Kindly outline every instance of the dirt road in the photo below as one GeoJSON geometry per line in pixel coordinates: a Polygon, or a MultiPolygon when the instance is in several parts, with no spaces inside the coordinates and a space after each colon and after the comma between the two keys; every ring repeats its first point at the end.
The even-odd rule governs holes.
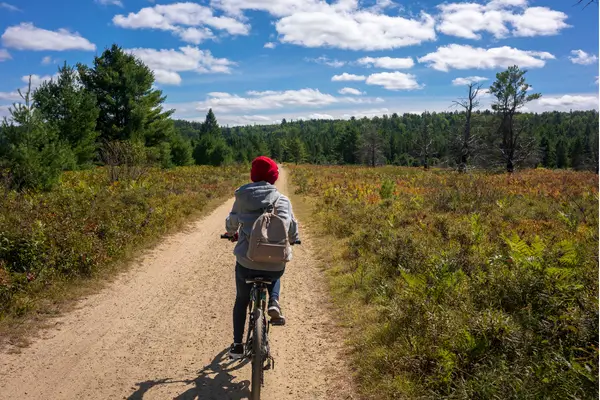
{"type": "MultiPolygon", "coordinates": [[[[235,293],[232,243],[218,239],[224,228],[224,220],[234,200],[229,200],[207,217],[194,223],[185,231],[171,236],[139,259],[137,264],[102,291],[81,301],[75,310],[57,319],[56,324],[18,354],[0,353],[0,399],[246,399],[249,395],[250,364],[230,363],[225,354],[232,340],[231,312],[235,293]]],[[[303,246],[295,248],[294,261],[290,263],[282,281],[282,306],[288,318],[287,326],[272,329],[272,348],[276,361],[275,369],[265,373],[264,399],[330,399],[349,398],[340,393],[338,377],[346,375],[340,355],[340,340],[336,338],[327,305],[327,296],[321,273],[311,256],[311,240],[302,230],[303,246]]],[[[287,190],[285,170],[278,183],[284,194],[287,190]]]]}

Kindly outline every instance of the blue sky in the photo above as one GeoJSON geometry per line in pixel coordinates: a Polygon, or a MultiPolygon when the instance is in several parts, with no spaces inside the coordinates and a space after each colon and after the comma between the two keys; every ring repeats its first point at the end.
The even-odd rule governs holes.
{"type": "MultiPolygon", "coordinates": [[[[115,42],[142,59],[155,71],[158,86],[167,96],[167,107],[176,109],[175,117],[201,121],[210,106],[221,124],[273,123],[283,118],[344,118],[398,113],[448,110],[452,100],[465,95],[465,83],[480,80],[487,88],[497,73],[513,63],[529,70],[527,77],[536,92],[542,92],[542,99],[526,106],[529,111],[598,109],[598,5],[574,6],[575,0],[494,0],[482,2],[361,0],[213,0],[186,2],[135,0],[64,0],[59,3],[42,0],[0,0],[0,115],[7,115],[8,105],[17,100],[16,91],[31,73],[35,85],[56,73],[58,64],[92,63],[93,57],[115,42]]],[[[484,95],[483,108],[492,100],[484,95]]]]}

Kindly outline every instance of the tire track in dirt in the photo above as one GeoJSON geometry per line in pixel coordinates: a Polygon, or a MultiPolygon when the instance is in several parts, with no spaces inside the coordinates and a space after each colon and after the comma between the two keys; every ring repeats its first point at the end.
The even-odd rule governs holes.
{"type": "MultiPolygon", "coordinates": [[[[224,228],[224,222],[233,202],[232,198],[208,216],[191,224],[186,230],[168,237],[138,260],[137,264],[98,293],[81,300],[76,309],[55,319],[53,327],[46,330],[28,347],[16,354],[5,349],[0,355],[0,399],[246,399],[250,393],[250,366],[230,362],[225,355],[232,337],[231,313],[235,294],[233,244],[218,238],[224,228]]],[[[317,262],[311,257],[311,239],[300,225],[303,245],[294,247],[294,260],[288,264],[282,283],[282,306],[288,321],[285,327],[276,327],[271,330],[271,348],[276,361],[275,369],[265,372],[264,399],[353,399],[346,384],[348,373],[341,356],[341,342],[331,317],[326,286],[317,262]]],[[[282,169],[278,185],[283,192],[287,192],[286,172],[282,169]]]]}

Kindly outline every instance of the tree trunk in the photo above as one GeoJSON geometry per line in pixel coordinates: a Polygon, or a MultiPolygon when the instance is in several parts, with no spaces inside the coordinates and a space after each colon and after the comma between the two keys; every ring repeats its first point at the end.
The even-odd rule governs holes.
{"type": "Polygon", "coordinates": [[[513,173],[514,171],[514,166],[512,158],[507,161],[507,173],[513,173]]]}
{"type": "Polygon", "coordinates": [[[471,91],[472,90],[470,87],[470,93],[469,97],[470,101],[466,116],[465,128],[463,140],[461,151],[461,158],[458,171],[462,173],[466,172],[466,169],[470,153],[469,149],[471,124],[471,118],[473,105],[471,91]]]}
{"type": "Polygon", "coordinates": [[[372,149],[372,157],[371,159],[372,167],[375,167],[376,162],[375,161],[375,155],[376,151],[375,144],[373,144],[372,149]]]}

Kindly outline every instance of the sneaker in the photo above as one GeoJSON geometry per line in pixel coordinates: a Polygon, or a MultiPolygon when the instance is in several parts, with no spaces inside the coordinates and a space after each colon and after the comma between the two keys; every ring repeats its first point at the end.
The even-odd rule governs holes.
{"type": "Polygon", "coordinates": [[[269,301],[268,314],[272,321],[285,321],[285,318],[282,313],[278,300],[274,299],[269,301]]]}
{"type": "Polygon", "coordinates": [[[243,344],[239,343],[232,343],[228,354],[230,358],[235,360],[240,359],[243,357],[244,353],[244,348],[243,344]]]}

